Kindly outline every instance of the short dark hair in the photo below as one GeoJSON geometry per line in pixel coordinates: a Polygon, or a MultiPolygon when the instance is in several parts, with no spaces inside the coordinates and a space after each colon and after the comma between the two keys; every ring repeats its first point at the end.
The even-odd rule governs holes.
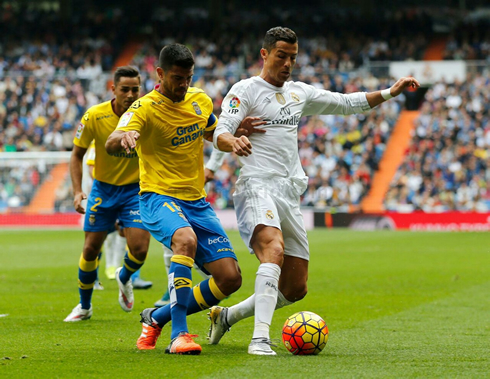
{"type": "Polygon", "coordinates": [[[117,68],[114,74],[114,85],[117,85],[121,78],[122,77],[128,77],[133,78],[137,77],[141,82],[139,71],[135,68],[131,66],[122,66],[117,68]]]}
{"type": "Polygon", "coordinates": [[[293,44],[297,43],[298,39],[294,31],[286,27],[277,26],[268,30],[264,38],[262,48],[263,48],[270,52],[274,47],[275,49],[277,41],[282,41],[293,44]]]}
{"type": "Polygon", "coordinates": [[[176,43],[172,43],[162,48],[161,52],[160,52],[158,65],[164,70],[168,70],[174,65],[185,69],[189,69],[193,67],[195,62],[192,52],[184,45],[176,43]]]}

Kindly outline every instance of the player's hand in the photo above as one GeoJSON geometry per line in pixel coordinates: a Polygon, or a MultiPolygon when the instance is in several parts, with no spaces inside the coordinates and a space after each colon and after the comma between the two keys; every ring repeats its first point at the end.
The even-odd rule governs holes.
{"type": "Polygon", "coordinates": [[[85,210],[81,204],[82,201],[87,199],[87,195],[85,193],[81,192],[75,194],[73,203],[76,211],[77,212],[81,214],[85,214],[85,210]]]}
{"type": "Polygon", "coordinates": [[[402,93],[405,89],[410,88],[419,88],[420,84],[415,78],[411,77],[402,77],[392,86],[390,90],[390,94],[394,97],[397,96],[402,93]]]}
{"type": "Polygon", "coordinates": [[[128,131],[123,134],[121,140],[121,145],[122,147],[126,152],[128,155],[136,146],[136,141],[139,139],[140,135],[137,131],[128,131]]]}
{"type": "Polygon", "coordinates": [[[242,136],[238,138],[237,138],[233,144],[233,152],[239,156],[243,156],[247,157],[248,156],[252,153],[252,146],[250,142],[246,136],[242,136]]]}
{"type": "Polygon", "coordinates": [[[245,117],[247,118],[243,119],[237,130],[235,134],[235,137],[245,136],[247,137],[254,133],[266,133],[266,130],[257,128],[257,126],[263,125],[267,123],[268,122],[264,121],[257,117],[245,117]]]}
{"type": "Polygon", "coordinates": [[[211,170],[207,168],[206,167],[204,171],[205,183],[211,182],[210,181],[214,180],[214,172],[211,170]]]}

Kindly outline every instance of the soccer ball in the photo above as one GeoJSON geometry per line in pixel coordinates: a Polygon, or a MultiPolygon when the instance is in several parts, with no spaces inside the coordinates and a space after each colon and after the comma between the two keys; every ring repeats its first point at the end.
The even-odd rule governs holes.
{"type": "Polygon", "coordinates": [[[325,321],[318,315],[312,312],[307,311],[303,311],[294,314],[287,319],[283,327],[282,334],[282,339],[286,349],[295,355],[308,355],[320,353],[327,343],[328,337],[328,328],[325,321]]]}

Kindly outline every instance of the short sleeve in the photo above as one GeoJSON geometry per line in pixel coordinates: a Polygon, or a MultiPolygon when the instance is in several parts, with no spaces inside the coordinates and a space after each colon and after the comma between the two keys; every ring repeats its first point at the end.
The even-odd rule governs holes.
{"type": "Polygon", "coordinates": [[[140,100],[136,100],[131,106],[121,117],[116,128],[117,130],[128,131],[136,131],[140,132],[142,127],[146,122],[146,109],[140,100]]]}
{"type": "Polygon", "coordinates": [[[73,142],[74,145],[87,149],[89,148],[94,138],[93,121],[96,117],[90,113],[90,108],[82,117],[76,131],[75,136],[73,142]]]}

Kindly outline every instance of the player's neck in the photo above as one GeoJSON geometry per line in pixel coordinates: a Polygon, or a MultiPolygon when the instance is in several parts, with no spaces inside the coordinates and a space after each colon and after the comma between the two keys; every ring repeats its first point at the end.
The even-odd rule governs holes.
{"type": "Polygon", "coordinates": [[[258,76],[268,83],[276,87],[283,87],[284,83],[285,82],[279,82],[275,80],[272,79],[266,72],[262,71],[260,75],[258,76]]]}
{"type": "Polygon", "coordinates": [[[182,98],[177,100],[170,96],[165,92],[164,91],[163,86],[159,85],[161,86],[157,88],[155,88],[157,92],[158,92],[162,95],[170,100],[174,103],[178,103],[182,102],[185,98],[185,96],[182,98]]]}
{"type": "Polygon", "coordinates": [[[113,99],[111,102],[111,106],[114,113],[119,117],[120,117],[125,113],[127,109],[125,109],[117,104],[116,99],[113,99]]]}

